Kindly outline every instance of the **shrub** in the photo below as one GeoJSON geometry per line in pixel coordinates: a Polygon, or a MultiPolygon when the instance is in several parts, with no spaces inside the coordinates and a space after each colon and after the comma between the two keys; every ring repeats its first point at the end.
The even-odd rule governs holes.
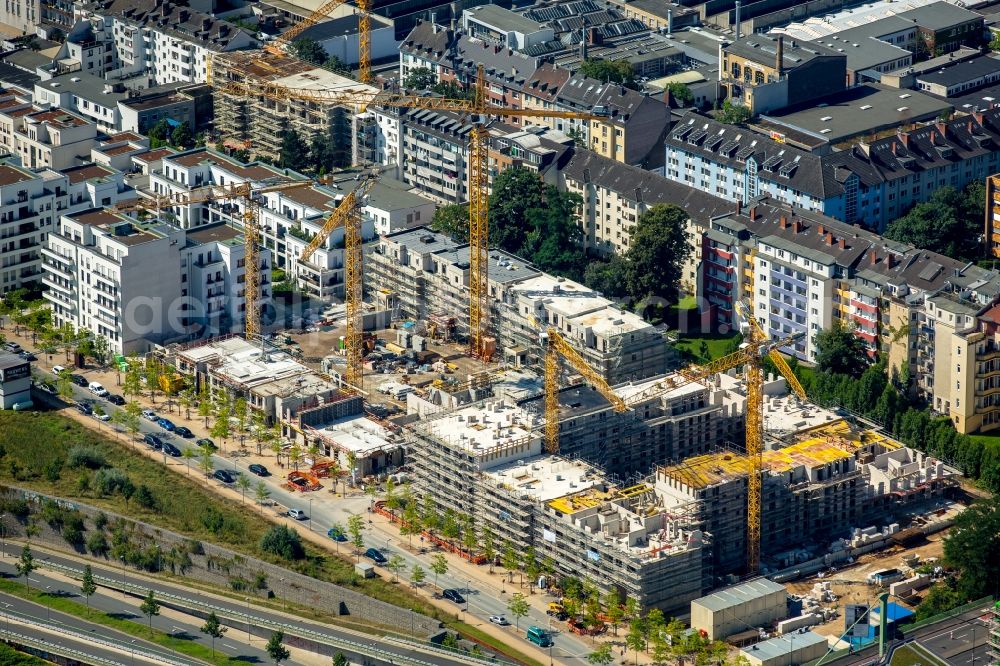
{"type": "Polygon", "coordinates": [[[145,484],[140,484],[135,494],[135,501],[141,506],[147,509],[155,509],[157,505],[156,499],[151,490],[145,484]]]}
{"type": "Polygon", "coordinates": [[[280,557],[287,560],[300,560],[306,555],[298,533],[284,525],[272,526],[261,539],[260,547],[263,551],[280,557]]]}
{"type": "Polygon", "coordinates": [[[108,466],[105,456],[99,451],[93,447],[80,445],[75,445],[68,450],[66,464],[70,468],[74,468],[85,467],[89,469],[100,469],[108,466]]]}
{"type": "Polygon", "coordinates": [[[86,541],[87,550],[93,554],[101,557],[106,556],[109,550],[109,545],[103,533],[101,532],[95,532],[90,534],[86,541]]]}

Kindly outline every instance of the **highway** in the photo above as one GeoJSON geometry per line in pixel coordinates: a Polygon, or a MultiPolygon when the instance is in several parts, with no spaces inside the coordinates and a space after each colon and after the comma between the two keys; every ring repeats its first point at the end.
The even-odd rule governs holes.
{"type": "MultiPolygon", "coordinates": [[[[382,663],[452,666],[477,662],[467,657],[458,658],[425,645],[383,638],[376,640],[370,635],[299,619],[290,615],[226,598],[193,591],[183,586],[142,575],[137,572],[125,571],[124,584],[131,597],[103,589],[91,598],[91,606],[104,612],[115,613],[142,623],[145,619],[137,609],[141,598],[151,589],[162,604],[188,611],[216,612],[219,617],[233,620],[226,638],[216,641],[216,649],[241,660],[268,661],[267,655],[260,649],[231,639],[249,629],[257,636],[268,636],[273,629],[282,629],[288,637],[299,637],[331,648],[323,652],[342,651],[349,657],[382,663]]],[[[48,570],[79,579],[85,566],[80,560],[55,553],[34,545],[35,560],[42,568],[32,573],[32,585],[40,589],[51,587],[51,592],[77,596],[82,603],[77,583],[68,584],[48,570]]],[[[201,620],[194,617],[182,619],[164,617],[153,619],[153,627],[210,645],[210,640],[200,632],[201,620]]],[[[101,588],[122,589],[123,572],[121,567],[91,563],[95,580],[101,588]]],[[[20,545],[8,543],[0,563],[0,573],[6,576],[15,576],[14,562],[20,553],[20,545]]]]}
{"type": "MultiPolygon", "coordinates": [[[[270,493],[270,499],[283,507],[303,509],[311,519],[302,523],[286,517],[289,525],[323,534],[333,525],[346,526],[347,518],[353,514],[368,515],[367,510],[371,500],[366,496],[336,498],[332,495],[315,496],[311,502],[309,496],[291,492],[280,486],[283,478],[279,473],[263,479],[270,493]]],[[[452,569],[437,578],[440,587],[460,589],[468,604],[453,607],[468,624],[485,625],[491,615],[510,615],[508,608],[509,598],[514,591],[527,592],[517,586],[483,583],[452,569]]],[[[510,636],[510,643],[524,650],[531,647],[525,638],[525,629],[532,625],[550,629],[555,644],[550,651],[552,657],[566,663],[576,659],[583,664],[593,648],[583,638],[553,627],[548,616],[540,609],[532,607],[528,615],[520,619],[518,631],[513,624],[503,630],[510,636]]],[[[383,524],[384,520],[377,517],[369,525],[365,537],[366,545],[377,547],[388,557],[398,553],[405,560],[406,570],[400,573],[400,579],[407,580],[415,564],[420,564],[431,582],[430,561],[434,553],[417,554],[399,546],[398,531],[383,524]]],[[[181,448],[196,448],[195,439],[188,440],[167,434],[153,422],[140,418],[140,433],[153,433],[181,448]]],[[[242,460],[217,454],[212,457],[216,469],[229,469],[238,474],[250,474],[246,469],[249,463],[242,460]]],[[[92,394],[88,390],[73,385],[74,395],[77,400],[100,402],[104,411],[111,415],[118,408],[92,394]]],[[[44,395],[58,405],[58,399],[35,390],[34,395],[44,395]]],[[[117,387],[109,386],[113,393],[117,387]]],[[[390,575],[383,568],[383,575],[390,575]]]]}

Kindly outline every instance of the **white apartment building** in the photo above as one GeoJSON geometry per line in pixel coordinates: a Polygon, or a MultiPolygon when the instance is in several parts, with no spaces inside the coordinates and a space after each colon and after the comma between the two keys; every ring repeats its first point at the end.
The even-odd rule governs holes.
{"type": "Polygon", "coordinates": [[[59,170],[78,165],[81,157],[89,157],[92,148],[96,145],[97,125],[65,110],[37,110],[19,105],[8,109],[0,109],[0,144],[11,153],[19,157],[23,166],[34,169],[46,167],[59,170]]]}
{"type": "Polygon", "coordinates": [[[60,192],[58,179],[54,185],[40,174],[18,167],[16,158],[6,158],[0,161],[0,294],[24,287],[34,286],[42,278],[41,251],[48,233],[52,231],[53,221],[57,213],[57,202],[65,199],[65,190],[60,192]]]}
{"type": "Polygon", "coordinates": [[[101,0],[77,6],[75,12],[76,24],[69,34],[67,43],[57,58],[73,59],[72,44],[82,45],[98,61],[90,60],[81,63],[81,70],[110,79],[144,76],[148,86],[172,83],[206,83],[210,57],[214,54],[252,48],[259,45],[254,36],[233,24],[182,6],[176,6],[167,0],[101,0]]]}
{"type": "MultiPolygon", "coordinates": [[[[57,230],[49,235],[43,252],[45,297],[51,304],[56,326],[67,323],[105,337],[114,353],[148,352],[153,344],[194,339],[243,329],[245,308],[244,287],[244,254],[241,234],[223,224],[190,232],[156,221],[147,224],[101,209],[93,209],[61,217],[57,230]]],[[[270,253],[261,250],[261,302],[270,299],[270,253]]]]}

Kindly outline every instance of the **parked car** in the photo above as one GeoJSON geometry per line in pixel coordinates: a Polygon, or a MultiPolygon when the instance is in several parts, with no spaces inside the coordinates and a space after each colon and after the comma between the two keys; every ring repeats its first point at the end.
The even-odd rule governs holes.
{"type": "Polygon", "coordinates": [[[489,622],[501,626],[507,626],[510,624],[504,615],[493,615],[489,617],[489,622]]]}
{"type": "Polygon", "coordinates": [[[235,478],[232,473],[228,470],[223,469],[219,469],[214,472],[213,477],[223,483],[227,484],[231,484],[235,482],[235,478]]]}
{"type": "Polygon", "coordinates": [[[36,356],[27,350],[23,350],[17,354],[23,359],[29,362],[38,360],[36,356]]]}
{"type": "Polygon", "coordinates": [[[177,426],[174,431],[174,434],[183,438],[189,438],[193,437],[192,431],[186,427],[182,426],[177,426]]]}
{"type": "Polygon", "coordinates": [[[110,421],[111,417],[108,413],[104,412],[98,414],[96,411],[93,415],[96,419],[105,422],[110,421]]]}
{"type": "Polygon", "coordinates": [[[211,439],[207,438],[201,438],[196,441],[196,445],[202,448],[207,448],[213,451],[217,449],[217,447],[211,439]]]}
{"type": "Polygon", "coordinates": [[[52,385],[48,383],[40,383],[36,385],[38,389],[47,393],[55,395],[57,392],[56,388],[52,385]]]}
{"type": "Polygon", "coordinates": [[[163,451],[168,455],[172,457],[180,457],[182,454],[181,450],[175,445],[169,442],[163,442],[163,451]]]}
{"type": "Polygon", "coordinates": [[[159,419],[158,415],[152,409],[146,409],[141,412],[141,416],[146,419],[150,421],[157,422],[159,419]]]}
{"type": "Polygon", "coordinates": [[[159,418],[157,421],[157,425],[168,432],[172,432],[176,430],[176,426],[173,422],[166,418],[159,418]]]}
{"type": "Polygon", "coordinates": [[[364,555],[376,563],[381,565],[386,564],[388,560],[378,549],[374,548],[368,548],[364,554],[364,555]]]}
{"type": "Polygon", "coordinates": [[[151,433],[144,434],[144,442],[154,450],[161,450],[163,446],[163,440],[156,435],[151,433]]]}
{"type": "Polygon", "coordinates": [[[290,509],[286,512],[288,516],[296,520],[303,521],[308,519],[306,512],[300,509],[290,509]]]}
{"type": "Polygon", "coordinates": [[[464,604],[466,601],[464,597],[457,590],[453,589],[444,589],[442,593],[443,597],[457,604],[464,604]]]}
{"type": "Polygon", "coordinates": [[[126,405],[126,400],[122,396],[115,394],[109,394],[106,399],[113,405],[122,406],[126,405]]]}
{"type": "Polygon", "coordinates": [[[98,382],[90,382],[87,387],[90,392],[100,397],[106,397],[110,393],[98,382]]]}
{"type": "Polygon", "coordinates": [[[258,476],[262,477],[266,477],[270,475],[268,470],[264,465],[256,464],[251,464],[248,468],[250,472],[258,476]]]}
{"type": "Polygon", "coordinates": [[[540,647],[546,648],[554,644],[548,632],[541,628],[536,626],[530,626],[526,632],[526,639],[530,642],[534,643],[540,647]]]}
{"type": "Polygon", "coordinates": [[[77,404],[77,409],[83,414],[88,416],[93,414],[93,410],[90,404],[81,402],[77,404]]]}
{"type": "Polygon", "coordinates": [[[21,350],[21,346],[17,342],[8,342],[3,345],[4,350],[13,353],[19,353],[21,350]]]}
{"type": "Polygon", "coordinates": [[[340,530],[335,528],[330,528],[327,533],[328,537],[338,542],[346,542],[348,539],[346,535],[340,530]]]}
{"type": "Polygon", "coordinates": [[[82,387],[88,387],[89,383],[88,383],[87,379],[80,375],[76,374],[70,374],[70,381],[77,386],[82,387]]]}

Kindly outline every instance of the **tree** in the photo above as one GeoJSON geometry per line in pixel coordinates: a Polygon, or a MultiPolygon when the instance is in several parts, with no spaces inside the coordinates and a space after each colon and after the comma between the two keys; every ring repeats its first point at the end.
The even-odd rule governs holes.
{"type": "Polygon", "coordinates": [[[171,134],[170,140],[172,145],[179,148],[186,149],[193,147],[195,143],[194,135],[190,125],[186,120],[174,128],[171,134]]]}
{"type": "Polygon", "coordinates": [[[152,631],[151,622],[153,616],[158,616],[160,612],[160,605],[155,596],[154,592],[151,588],[140,606],[140,611],[147,616],[149,624],[150,631],[152,631]]]}
{"type": "Polygon", "coordinates": [[[518,592],[513,594],[508,605],[508,609],[512,616],[515,617],[515,626],[516,630],[519,630],[519,620],[529,614],[530,608],[527,599],[523,594],[518,592]]]}
{"type": "Polygon", "coordinates": [[[291,49],[294,56],[304,61],[315,65],[322,66],[327,60],[329,56],[325,49],[316,40],[309,38],[301,38],[292,42],[291,49]]]}
{"type": "Polygon", "coordinates": [[[419,67],[411,70],[407,76],[403,79],[403,87],[414,90],[423,91],[429,89],[437,82],[437,78],[429,68],[423,67],[419,67]]]}
{"type": "Polygon", "coordinates": [[[199,467],[206,476],[212,474],[214,468],[214,464],[212,458],[212,452],[208,447],[204,447],[200,452],[199,456],[199,467]]]}
{"type": "Polygon", "coordinates": [[[143,369],[143,375],[147,389],[149,390],[151,400],[155,405],[155,399],[161,373],[161,369],[159,363],[153,359],[147,359],[143,369]]]}
{"type": "Polygon", "coordinates": [[[361,515],[355,514],[348,517],[347,526],[349,536],[358,556],[358,561],[360,561],[360,553],[364,550],[365,544],[364,537],[365,525],[364,520],[361,515]]]}
{"type": "Polygon", "coordinates": [[[846,375],[858,379],[869,365],[869,361],[863,341],[853,333],[851,329],[836,320],[831,327],[817,332],[815,336],[816,356],[816,368],[820,372],[846,375]]]}
{"type": "Polygon", "coordinates": [[[214,650],[215,640],[222,637],[227,632],[228,628],[221,625],[219,620],[213,610],[206,619],[205,623],[200,629],[201,632],[211,637],[212,641],[211,646],[213,657],[214,655],[214,650]]]}
{"type": "Polygon", "coordinates": [[[752,118],[753,114],[749,108],[741,104],[734,104],[727,98],[723,103],[722,109],[716,115],[716,119],[720,122],[727,124],[740,125],[745,123],[752,118]]]}
{"type": "Polygon", "coordinates": [[[351,482],[352,486],[356,486],[356,479],[358,458],[354,451],[348,451],[346,455],[346,460],[351,476],[351,482]]]}
{"type": "Polygon", "coordinates": [[[297,531],[284,525],[275,525],[270,528],[261,539],[260,548],[264,551],[290,561],[300,560],[305,557],[305,551],[297,531]]]}
{"type": "Polygon", "coordinates": [[[453,204],[439,207],[435,212],[430,225],[433,230],[446,234],[457,242],[468,242],[469,234],[469,213],[467,204],[453,204]]]}
{"type": "Polygon", "coordinates": [[[512,543],[508,539],[504,543],[504,548],[501,563],[503,567],[508,573],[508,582],[512,582],[512,578],[513,572],[518,570],[520,566],[520,558],[512,543]]]}
{"type": "Polygon", "coordinates": [[[91,566],[89,564],[85,566],[81,583],[80,592],[85,598],[89,610],[89,598],[96,593],[97,588],[94,580],[91,566]]]}
{"type": "Polygon", "coordinates": [[[603,643],[587,656],[587,661],[595,666],[608,666],[614,662],[614,657],[610,643],[603,643]]]}
{"type": "Polygon", "coordinates": [[[251,488],[251,483],[250,479],[246,476],[241,474],[237,479],[236,484],[240,490],[242,495],[242,499],[245,504],[246,492],[251,488]]]}
{"type": "Polygon", "coordinates": [[[309,163],[308,147],[294,128],[290,127],[286,127],[280,132],[281,144],[279,151],[278,165],[284,168],[288,168],[297,171],[301,171],[308,167],[309,163]]]}
{"type": "Polygon", "coordinates": [[[215,415],[215,420],[210,431],[212,437],[223,441],[223,448],[231,433],[230,414],[230,408],[227,403],[221,402],[216,406],[215,415]]]}
{"type": "Polygon", "coordinates": [[[409,500],[405,503],[403,508],[402,523],[400,527],[400,533],[408,537],[408,541],[412,546],[412,536],[421,533],[422,527],[416,500],[411,496],[409,500]]]}
{"type": "Polygon", "coordinates": [[[290,655],[289,650],[283,646],[283,642],[284,634],[282,630],[273,631],[265,649],[275,664],[279,664],[280,662],[288,659],[290,655]]]}
{"type": "Polygon", "coordinates": [[[1000,498],[995,496],[989,499],[979,500],[956,517],[952,528],[944,540],[944,554],[946,562],[961,571],[956,589],[965,602],[989,595],[996,595],[1000,590],[1000,498]]]}
{"type": "Polygon", "coordinates": [[[609,298],[619,298],[628,295],[626,276],[628,272],[628,260],[624,257],[616,254],[611,256],[607,261],[592,258],[585,269],[583,282],[589,287],[609,298]]]}
{"type": "Polygon", "coordinates": [[[406,566],[404,558],[398,554],[394,554],[389,560],[386,567],[393,572],[394,578],[394,582],[398,581],[399,572],[406,570],[406,566]]]}
{"type": "Polygon", "coordinates": [[[438,586],[438,576],[443,575],[447,572],[449,567],[447,560],[444,555],[438,553],[433,556],[429,565],[431,570],[435,576],[435,586],[438,586]]]}
{"type": "Polygon", "coordinates": [[[447,509],[444,515],[441,527],[441,533],[443,537],[453,543],[460,536],[460,528],[455,514],[453,510],[447,509]]]}
{"type": "Polygon", "coordinates": [[[626,274],[626,284],[630,295],[638,300],[652,295],[668,299],[675,296],[682,272],[682,265],[690,253],[690,247],[685,230],[688,214],[681,208],[672,204],[657,204],[642,213],[631,232],[630,243],[626,256],[628,263],[626,274]]]}
{"type": "Polygon", "coordinates": [[[686,107],[694,103],[695,96],[686,84],[678,82],[672,82],[667,85],[667,89],[670,94],[672,99],[681,107],[686,107]]]}
{"type": "Polygon", "coordinates": [[[182,450],[182,455],[187,465],[187,470],[189,476],[190,474],[190,469],[192,460],[199,456],[194,448],[189,447],[182,450]]]}
{"type": "Polygon", "coordinates": [[[124,406],[124,410],[118,410],[125,415],[121,417],[124,426],[129,434],[131,439],[135,439],[140,431],[141,427],[140,422],[140,417],[142,410],[141,404],[135,400],[131,400],[124,406]]]}
{"type": "Polygon", "coordinates": [[[202,388],[198,396],[198,415],[204,418],[205,427],[207,428],[209,424],[209,419],[213,412],[211,399],[206,385],[203,384],[202,388]]]}
{"type": "Polygon", "coordinates": [[[65,402],[69,402],[72,401],[74,394],[72,381],[69,372],[63,372],[56,378],[56,388],[59,398],[65,402]]]}
{"type": "Polygon", "coordinates": [[[245,433],[247,431],[248,419],[248,408],[246,400],[240,396],[234,401],[232,414],[236,421],[237,432],[241,434],[245,433]]]}
{"type": "Polygon", "coordinates": [[[349,662],[347,658],[343,652],[338,651],[333,657],[332,662],[332,666],[349,666],[349,662]]]}
{"type": "Polygon", "coordinates": [[[419,564],[415,564],[411,572],[411,581],[413,586],[416,587],[420,586],[426,578],[426,574],[423,568],[419,564]]]}
{"type": "Polygon", "coordinates": [[[988,46],[990,50],[995,51],[1000,51],[1000,33],[993,33],[993,37],[988,46]]]}
{"type": "Polygon", "coordinates": [[[645,623],[643,619],[636,614],[630,621],[629,631],[626,637],[625,642],[627,647],[634,650],[636,663],[638,663],[638,650],[645,649],[646,641],[645,623]]]}
{"type": "Polygon", "coordinates": [[[18,575],[25,578],[26,588],[30,588],[30,574],[37,569],[29,543],[24,546],[19,560],[15,565],[18,575]]]}
{"type": "Polygon", "coordinates": [[[156,148],[165,145],[170,137],[171,129],[169,124],[165,118],[160,120],[148,131],[148,135],[151,141],[151,148],[156,148]]]}
{"type": "Polygon", "coordinates": [[[588,59],[579,65],[578,73],[603,82],[618,83],[635,90],[640,89],[635,79],[633,67],[629,61],[621,60],[588,59]]]}
{"type": "Polygon", "coordinates": [[[265,483],[261,479],[257,484],[255,492],[255,498],[259,506],[262,507],[264,503],[270,496],[270,492],[265,483]]]}
{"type": "Polygon", "coordinates": [[[463,517],[462,538],[462,543],[466,550],[470,558],[479,545],[479,541],[473,520],[471,516],[467,515],[463,517]]]}
{"type": "Polygon", "coordinates": [[[482,552],[488,561],[489,571],[492,575],[496,555],[495,546],[495,539],[493,531],[488,525],[483,525],[481,536],[482,548],[482,552]]]}
{"type": "Polygon", "coordinates": [[[928,201],[914,205],[906,214],[889,223],[884,234],[887,238],[908,243],[964,261],[974,261],[983,254],[978,238],[982,231],[982,218],[985,205],[985,189],[982,183],[974,182],[960,192],[950,186],[937,188],[928,201]]]}
{"type": "Polygon", "coordinates": [[[937,583],[930,588],[916,610],[916,620],[920,621],[948,611],[961,605],[969,600],[959,591],[950,587],[947,583],[937,583]]]}
{"type": "Polygon", "coordinates": [[[621,604],[618,592],[613,588],[609,590],[604,599],[605,614],[613,627],[614,635],[617,636],[618,627],[625,615],[625,610],[621,604]]]}

